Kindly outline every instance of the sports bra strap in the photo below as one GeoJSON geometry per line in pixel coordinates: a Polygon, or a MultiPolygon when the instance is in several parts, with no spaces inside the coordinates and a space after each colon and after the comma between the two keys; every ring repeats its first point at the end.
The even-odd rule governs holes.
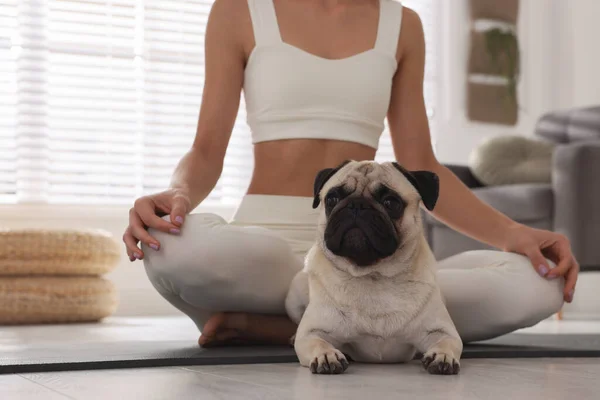
{"type": "Polygon", "coordinates": [[[274,6],[273,0],[248,0],[248,4],[254,32],[255,42],[256,46],[275,44],[281,42],[281,37],[274,6]]]}
{"type": "Polygon", "coordinates": [[[402,20],[402,16],[403,12],[401,3],[394,0],[380,0],[380,10],[379,23],[375,48],[380,51],[395,56],[396,55],[402,20]]]}

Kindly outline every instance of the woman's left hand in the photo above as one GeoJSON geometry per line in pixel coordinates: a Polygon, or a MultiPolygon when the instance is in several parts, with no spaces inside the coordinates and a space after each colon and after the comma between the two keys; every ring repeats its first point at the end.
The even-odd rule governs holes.
{"type": "Polygon", "coordinates": [[[506,244],[504,250],[509,251],[527,256],[531,261],[534,267],[540,275],[549,279],[554,279],[560,277],[565,277],[564,294],[564,300],[569,303],[573,300],[575,287],[580,267],[573,254],[571,248],[569,241],[564,235],[549,231],[532,228],[524,225],[519,224],[509,230],[506,244]],[[548,265],[547,258],[556,264],[556,267],[552,268],[548,265]]]}

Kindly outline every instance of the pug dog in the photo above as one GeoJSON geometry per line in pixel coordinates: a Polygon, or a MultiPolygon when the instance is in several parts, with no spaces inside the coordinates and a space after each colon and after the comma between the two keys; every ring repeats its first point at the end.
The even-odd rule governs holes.
{"type": "Polygon", "coordinates": [[[342,374],[349,366],[347,355],[352,361],[370,363],[400,363],[412,360],[418,352],[422,354],[422,364],[430,374],[458,375],[463,344],[449,315],[437,283],[434,269],[436,261],[423,233],[420,209],[421,202],[429,211],[433,209],[438,198],[439,184],[437,175],[428,171],[408,171],[396,162],[348,161],[337,167],[320,171],[315,179],[313,209],[321,206],[316,242],[306,256],[304,269],[293,280],[286,301],[286,309],[291,319],[299,325],[292,343],[301,364],[315,374],[342,374]]]}

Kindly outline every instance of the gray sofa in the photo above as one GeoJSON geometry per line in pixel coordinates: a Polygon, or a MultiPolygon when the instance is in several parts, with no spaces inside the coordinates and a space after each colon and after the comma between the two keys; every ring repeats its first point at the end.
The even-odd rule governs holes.
{"type": "MultiPolygon", "coordinates": [[[[600,106],[549,113],[540,118],[536,126],[535,134],[542,139],[554,141],[558,144],[553,159],[552,184],[525,184],[485,187],[471,174],[469,167],[457,165],[447,165],[479,198],[513,219],[532,227],[553,230],[566,235],[571,241],[573,250],[583,270],[588,269],[598,269],[600,265],[600,106]]],[[[429,215],[425,213],[424,224],[429,242],[437,258],[442,259],[464,251],[490,248],[453,230],[429,215]]]]}

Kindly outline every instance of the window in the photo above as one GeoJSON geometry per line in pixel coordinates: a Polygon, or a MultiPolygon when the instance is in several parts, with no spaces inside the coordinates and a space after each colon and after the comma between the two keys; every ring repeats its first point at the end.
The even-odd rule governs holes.
{"type": "MultiPolygon", "coordinates": [[[[102,204],[129,204],[140,195],[167,188],[173,168],[193,141],[203,86],[203,70],[204,32],[212,0],[0,0],[0,194],[0,203],[102,204]]],[[[206,204],[235,205],[244,193],[252,171],[252,151],[243,98],[227,155],[222,176],[206,204]]],[[[423,20],[428,44],[425,92],[429,115],[433,117],[436,99],[436,0],[408,0],[403,3],[416,10],[423,20]]],[[[382,137],[378,160],[390,160],[393,156],[388,132],[382,137]]]]}
{"type": "Polygon", "coordinates": [[[17,65],[15,60],[14,49],[12,41],[15,35],[17,23],[16,16],[16,0],[9,2],[0,2],[0,202],[12,201],[16,192],[17,173],[16,175],[17,164],[16,151],[17,147],[16,136],[17,117],[16,76],[17,65]]]}

